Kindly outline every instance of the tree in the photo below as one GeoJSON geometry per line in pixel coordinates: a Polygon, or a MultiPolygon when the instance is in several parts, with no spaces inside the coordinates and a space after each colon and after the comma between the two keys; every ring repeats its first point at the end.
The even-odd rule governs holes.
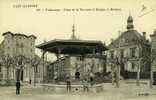
{"type": "Polygon", "coordinates": [[[35,85],[36,77],[36,73],[38,68],[39,62],[40,64],[41,58],[40,60],[38,56],[34,56],[33,58],[28,58],[22,55],[19,55],[14,57],[14,62],[17,67],[17,69],[20,71],[17,71],[17,76],[18,74],[17,79],[18,80],[20,80],[21,76],[21,73],[25,64],[29,64],[33,67],[34,71],[34,87],[35,85]]]}
{"type": "Polygon", "coordinates": [[[3,62],[1,62],[6,68],[7,73],[6,74],[6,83],[9,84],[9,69],[13,63],[13,58],[9,55],[2,55],[1,57],[1,61],[3,62]]]}
{"type": "Polygon", "coordinates": [[[29,61],[34,70],[34,87],[36,84],[36,74],[38,71],[38,65],[40,64],[41,60],[38,56],[35,55],[32,59],[29,59],[29,61]]]}
{"type": "Polygon", "coordinates": [[[120,69],[121,63],[121,59],[120,59],[117,57],[116,56],[115,63],[117,68],[116,69],[116,86],[119,87],[120,85],[119,80],[120,82],[120,69]]]}
{"type": "Polygon", "coordinates": [[[120,85],[119,80],[120,82],[120,62],[121,62],[118,57],[113,58],[109,59],[109,62],[111,66],[112,76],[112,84],[114,85],[115,83],[116,87],[119,87],[120,85]]]}
{"type": "Polygon", "coordinates": [[[17,69],[16,71],[17,75],[16,73],[17,77],[16,80],[18,81],[19,80],[23,80],[22,75],[23,68],[26,63],[28,63],[28,58],[22,55],[17,55],[19,56],[15,56],[14,59],[14,65],[15,65],[17,69]]]}
{"type": "Polygon", "coordinates": [[[147,60],[151,63],[150,76],[150,88],[153,88],[153,66],[155,66],[156,62],[155,63],[156,59],[156,50],[154,49],[151,50],[151,54],[148,58],[147,56],[147,60]]]}
{"type": "Polygon", "coordinates": [[[150,48],[152,47],[148,46],[150,45],[148,44],[147,43],[143,45],[143,41],[142,44],[140,43],[142,46],[140,57],[140,67],[141,65],[141,64],[146,66],[147,68],[147,64],[150,68],[149,67],[150,73],[150,88],[152,88],[153,80],[153,73],[152,62],[153,64],[156,59],[156,51],[150,48]]]}
{"type": "Polygon", "coordinates": [[[140,83],[139,80],[140,82],[140,73],[141,67],[142,65],[146,65],[147,63],[151,63],[151,53],[150,55],[151,51],[150,53],[151,49],[149,43],[148,44],[147,40],[141,39],[139,40],[134,40],[133,42],[137,44],[139,48],[139,57],[137,58],[139,62],[138,68],[137,71],[137,78],[136,85],[138,85],[139,87],[140,83]]]}

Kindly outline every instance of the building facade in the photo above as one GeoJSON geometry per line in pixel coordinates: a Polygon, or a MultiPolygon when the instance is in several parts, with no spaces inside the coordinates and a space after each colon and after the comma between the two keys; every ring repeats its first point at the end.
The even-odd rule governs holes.
{"type": "MultiPolygon", "coordinates": [[[[150,63],[146,58],[150,56],[150,44],[148,40],[146,38],[146,34],[144,31],[141,35],[137,30],[134,29],[133,20],[132,16],[129,16],[127,22],[127,31],[121,33],[119,37],[111,42],[109,46],[109,50],[107,52],[107,71],[110,72],[113,68],[114,65],[115,67],[117,63],[119,63],[121,71],[121,75],[125,77],[126,78],[136,78],[136,72],[138,71],[142,73],[148,73],[150,70],[150,63]]],[[[141,75],[144,77],[148,77],[148,75],[141,75]]]]}
{"type": "Polygon", "coordinates": [[[1,57],[0,58],[0,77],[1,75],[0,80],[11,80],[15,81],[17,80],[26,81],[30,81],[28,80],[33,79],[33,73],[34,68],[32,67],[31,66],[30,59],[31,59],[36,56],[35,53],[35,41],[36,37],[33,35],[28,36],[23,34],[15,34],[11,32],[5,32],[7,33],[3,33],[4,39],[1,43],[0,48],[1,49],[0,52],[1,57]]]}
{"type": "Polygon", "coordinates": [[[155,81],[156,77],[156,31],[155,29],[152,35],[150,35],[151,39],[151,69],[154,74],[153,76],[155,81]]]}

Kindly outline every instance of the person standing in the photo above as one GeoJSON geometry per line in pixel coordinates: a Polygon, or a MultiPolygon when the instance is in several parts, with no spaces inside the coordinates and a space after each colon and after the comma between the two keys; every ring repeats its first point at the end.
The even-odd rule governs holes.
{"type": "Polygon", "coordinates": [[[92,87],[94,83],[93,78],[94,77],[90,77],[90,83],[92,87]]]}
{"type": "Polygon", "coordinates": [[[87,79],[85,79],[81,82],[83,82],[83,86],[84,92],[88,92],[89,90],[88,83],[87,79]]]}
{"type": "Polygon", "coordinates": [[[67,77],[67,82],[66,80],[67,88],[67,92],[70,92],[71,90],[71,82],[69,77],[67,77]]]}
{"type": "Polygon", "coordinates": [[[31,86],[31,80],[30,78],[29,83],[31,86]]]}
{"type": "Polygon", "coordinates": [[[20,84],[21,86],[20,81],[17,81],[16,84],[16,94],[19,95],[20,93],[20,84]]]}
{"type": "Polygon", "coordinates": [[[94,83],[94,75],[91,71],[90,76],[90,83],[92,87],[94,83]]]}

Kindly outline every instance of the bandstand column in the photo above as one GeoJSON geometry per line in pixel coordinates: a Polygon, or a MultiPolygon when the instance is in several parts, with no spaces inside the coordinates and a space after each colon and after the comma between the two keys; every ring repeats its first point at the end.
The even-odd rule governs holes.
{"type": "Polygon", "coordinates": [[[92,52],[93,55],[92,60],[93,62],[91,63],[93,63],[90,74],[91,74],[94,76],[89,76],[91,77],[95,76],[92,74],[94,74],[94,67],[95,65],[94,60],[95,62],[94,58],[96,54],[95,49],[95,47],[92,52]]]}
{"type": "Polygon", "coordinates": [[[61,56],[60,58],[61,52],[61,48],[58,48],[57,58],[58,62],[58,68],[57,79],[59,75],[59,79],[61,75],[61,58],[60,60],[61,56]]]}
{"type": "MultiPolygon", "coordinates": [[[[96,56],[95,50],[94,48],[92,52],[93,56],[92,58],[93,62],[92,61],[93,65],[95,65],[94,60],[95,54],[96,56]]],[[[94,67],[95,66],[92,66],[91,71],[93,74],[94,67]]]]}
{"type": "MultiPolygon", "coordinates": [[[[42,80],[44,83],[45,79],[45,74],[44,76],[45,72],[44,74],[45,69],[44,71],[45,65],[45,55],[46,51],[43,51],[42,53],[43,65],[43,77],[42,75],[43,80],[42,80]]],[[[35,73],[34,72],[34,74],[35,74],[35,73]]]]}

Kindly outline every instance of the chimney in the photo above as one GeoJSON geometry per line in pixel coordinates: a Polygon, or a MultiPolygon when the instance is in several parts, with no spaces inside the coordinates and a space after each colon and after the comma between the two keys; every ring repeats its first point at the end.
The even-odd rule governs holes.
{"type": "Polygon", "coordinates": [[[156,34],[156,29],[154,29],[153,33],[156,34]]]}
{"type": "Polygon", "coordinates": [[[146,38],[146,32],[142,32],[142,34],[144,38],[145,40],[146,38]]]}

